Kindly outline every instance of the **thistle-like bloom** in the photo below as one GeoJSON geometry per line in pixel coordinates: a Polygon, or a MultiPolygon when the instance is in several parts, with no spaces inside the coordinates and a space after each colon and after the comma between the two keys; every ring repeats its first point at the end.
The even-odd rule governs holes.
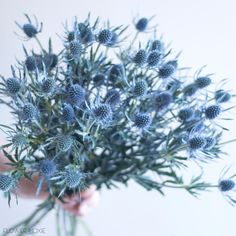
{"type": "Polygon", "coordinates": [[[225,179],[227,180],[221,180],[219,184],[219,188],[221,192],[227,192],[232,190],[232,188],[233,190],[235,186],[235,182],[234,181],[230,179],[225,179]]]}
{"type": "Polygon", "coordinates": [[[74,142],[74,140],[72,136],[70,135],[59,135],[56,139],[56,145],[57,149],[61,152],[67,152],[72,146],[74,142]]]}
{"type": "Polygon", "coordinates": [[[159,40],[155,40],[151,42],[151,46],[150,49],[151,51],[155,51],[162,52],[164,50],[164,46],[162,42],[159,40]]]}
{"type": "Polygon", "coordinates": [[[123,80],[125,75],[124,66],[121,64],[116,64],[114,65],[110,68],[108,76],[108,80],[112,81],[113,82],[120,81],[118,80],[123,80]]]}
{"type": "Polygon", "coordinates": [[[148,66],[153,67],[157,66],[159,63],[161,59],[161,53],[155,50],[153,51],[151,51],[148,56],[147,58],[147,62],[148,66]]]}
{"type": "Polygon", "coordinates": [[[69,104],[64,104],[64,106],[62,112],[62,120],[68,122],[72,122],[74,120],[75,116],[74,110],[72,106],[69,104]]]}
{"type": "Polygon", "coordinates": [[[145,80],[141,80],[137,82],[136,82],[134,87],[133,90],[133,95],[136,97],[141,97],[145,95],[146,95],[148,89],[148,85],[146,81],[145,80]]]}
{"type": "Polygon", "coordinates": [[[135,55],[133,58],[133,62],[139,66],[140,66],[144,65],[147,61],[147,53],[144,49],[140,49],[135,55]]]}
{"type": "Polygon", "coordinates": [[[195,82],[199,89],[201,89],[205,88],[210,85],[212,81],[211,80],[209,77],[198,77],[195,81],[195,82]]]}
{"type": "Polygon", "coordinates": [[[88,26],[84,26],[86,27],[82,27],[79,31],[79,38],[81,42],[81,43],[85,44],[89,44],[89,43],[93,42],[95,37],[90,27],[88,26]]]}
{"type": "Polygon", "coordinates": [[[8,78],[6,81],[6,89],[10,94],[15,95],[21,90],[21,83],[19,79],[17,78],[8,78]]]}
{"type": "Polygon", "coordinates": [[[148,18],[144,17],[142,17],[137,20],[134,19],[133,22],[135,26],[135,28],[137,31],[138,32],[148,32],[153,29],[155,29],[156,26],[151,26],[150,28],[149,23],[153,18],[153,17],[148,18]]]}
{"type": "Polygon", "coordinates": [[[15,134],[12,138],[12,143],[14,147],[19,148],[23,147],[28,143],[28,139],[27,138],[24,134],[20,133],[15,134]]]}
{"type": "Polygon", "coordinates": [[[172,95],[168,92],[157,92],[157,93],[154,98],[154,109],[159,112],[160,111],[161,111],[168,108],[172,102],[173,100],[173,99],[172,95]]]}
{"type": "Polygon", "coordinates": [[[33,119],[37,117],[37,113],[38,113],[37,109],[32,103],[28,103],[27,105],[26,103],[22,110],[22,116],[23,120],[28,121],[33,119]]]}
{"type": "Polygon", "coordinates": [[[40,163],[39,169],[40,173],[44,178],[48,179],[53,176],[56,172],[57,171],[57,167],[56,163],[53,160],[47,159],[43,160],[40,163]]]}
{"type": "Polygon", "coordinates": [[[12,176],[1,174],[0,175],[0,190],[4,192],[6,192],[12,190],[15,185],[15,180],[12,176]]]}
{"type": "Polygon", "coordinates": [[[197,150],[202,149],[204,148],[206,144],[206,140],[205,137],[197,136],[193,137],[189,140],[189,146],[191,150],[197,150]]]}
{"type": "Polygon", "coordinates": [[[121,100],[119,91],[115,90],[117,89],[111,89],[113,90],[109,90],[106,95],[105,102],[111,106],[111,108],[115,108],[116,106],[120,104],[121,100]]]}
{"type": "Polygon", "coordinates": [[[216,139],[213,137],[206,137],[206,145],[205,143],[204,149],[209,150],[210,150],[214,147],[216,143],[216,139]]]}
{"type": "Polygon", "coordinates": [[[220,89],[221,90],[217,90],[215,93],[215,100],[219,103],[225,103],[229,101],[231,99],[232,95],[228,92],[224,90],[220,89]]]}
{"type": "Polygon", "coordinates": [[[49,78],[45,78],[42,82],[41,85],[41,89],[42,93],[46,94],[50,94],[54,91],[56,83],[54,78],[50,77],[49,78]]]}
{"type": "Polygon", "coordinates": [[[142,32],[146,30],[148,25],[148,19],[144,17],[140,19],[139,19],[135,25],[135,28],[140,32],[142,32]]]}
{"type": "Polygon", "coordinates": [[[107,45],[108,44],[111,42],[113,36],[113,32],[111,30],[107,29],[102,29],[104,30],[101,30],[97,36],[97,41],[101,44],[107,45]]]}
{"type": "Polygon", "coordinates": [[[68,92],[68,97],[70,102],[75,105],[80,106],[85,100],[85,90],[78,84],[76,84],[69,87],[68,92]]]}
{"type": "Polygon", "coordinates": [[[106,76],[104,74],[100,73],[96,74],[93,78],[93,82],[94,80],[95,85],[101,85],[105,82],[106,78],[106,76]]]}
{"type": "Polygon", "coordinates": [[[221,110],[220,106],[216,105],[212,105],[208,107],[207,107],[205,111],[205,117],[210,120],[212,120],[219,116],[221,112],[221,110]]]}
{"type": "Polygon", "coordinates": [[[159,69],[159,77],[165,79],[173,75],[176,69],[175,66],[171,65],[173,64],[168,63],[166,64],[165,64],[161,67],[159,69]]]}
{"type": "Polygon", "coordinates": [[[112,119],[113,113],[110,105],[108,104],[99,104],[92,109],[92,113],[94,117],[97,121],[103,125],[106,125],[110,123],[112,119]]]}
{"type": "Polygon", "coordinates": [[[145,113],[140,113],[136,114],[136,115],[134,119],[134,123],[136,127],[142,129],[146,129],[151,125],[152,121],[152,119],[150,115],[145,113]]]}
{"type": "Polygon", "coordinates": [[[81,173],[79,169],[70,168],[66,170],[64,175],[65,181],[66,186],[71,189],[78,187],[83,184],[84,178],[83,174],[81,173]]]}
{"type": "Polygon", "coordinates": [[[194,115],[194,113],[193,109],[189,108],[186,108],[182,109],[179,111],[178,116],[179,117],[181,121],[186,122],[184,121],[188,121],[192,119],[194,115]]]}
{"type": "Polygon", "coordinates": [[[36,35],[42,31],[42,27],[43,25],[41,22],[40,25],[36,17],[34,17],[35,19],[35,24],[33,24],[32,20],[30,18],[26,13],[25,16],[27,19],[28,23],[26,23],[21,26],[19,23],[15,22],[18,27],[23,31],[28,38],[32,38],[36,36],[36,35]]]}
{"type": "Polygon", "coordinates": [[[77,59],[81,56],[83,49],[83,48],[80,42],[76,40],[75,41],[71,41],[69,44],[69,48],[70,54],[72,58],[73,59],[77,59]]]}

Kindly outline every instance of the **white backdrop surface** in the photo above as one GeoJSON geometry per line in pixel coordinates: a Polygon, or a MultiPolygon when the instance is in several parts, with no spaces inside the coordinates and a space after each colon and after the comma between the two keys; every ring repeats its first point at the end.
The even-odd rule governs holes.
{"type": "MultiPolygon", "coordinates": [[[[13,33],[16,28],[14,20],[23,22],[23,13],[34,14],[45,23],[43,33],[40,37],[45,44],[49,35],[53,37],[55,49],[59,48],[60,39],[55,34],[63,32],[62,24],[66,19],[71,20],[75,15],[83,20],[90,11],[94,17],[98,16],[105,20],[109,18],[113,25],[131,23],[134,16],[138,13],[142,16],[156,15],[155,21],[159,24],[159,31],[167,41],[173,41],[172,46],[178,51],[183,50],[181,57],[181,65],[197,68],[207,64],[207,72],[214,72],[216,81],[225,78],[230,78],[230,89],[236,90],[236,62],[235,58],[236,52],[236,16],[235,12],[236,4],[235,0],[200,0],[196,1],[182,0],[147,0],[143,1],[131,0],[109,1],[105,0],[93,1],[69,0],[65,1],[47,0],[34,1],[26,0],[0,0],[0,75],[9,76],[9,65],[14,64],[16,57],[20,58],[22,54],[21,43],[13,33]]],[[[220,193],[216,192],[202,194],[200,201],[181,191],[166,191],[166,199],[154,192],[147,192],[132,182],[128,188],[121,188],[120,190],[102,191],[100,204],[85,220],[91,228],[94,236],[141,236],[145,235],[160,236],[236,236],[236,209],[227,204],[223,199],[220,193]]],[[[0,197],[0,230],[16,222],[29,214],[39,202],[20,199],[18,207],[14,204],[8,209],[6,198],[0,197]]],[[[206,175],[209,181],[216,181],[223,165],[233,162],[236,167],[235,154],[235,144],[229,144],[225,149],[229,154],[223,161],[206,166],[206,175]]],[[[55,236],[54,214],[52,213],[39,225],[46,230],[44,235],[55,236]]],[[[7,109],[1,107],[0,123],[11,123],[11,117],[7,109]]],[[[225,136],[226,140],[235,137],[236,129],[236,122],[228,122],[229,131],[225,136]]],[[[231,111],[230,116],[236,118],[236,113],[231,111]]]]}

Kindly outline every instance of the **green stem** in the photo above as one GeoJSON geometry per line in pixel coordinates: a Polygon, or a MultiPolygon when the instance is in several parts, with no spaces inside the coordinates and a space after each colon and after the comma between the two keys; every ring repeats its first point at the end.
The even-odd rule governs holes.
{"type": "Polygon", "coordinates": [[[81,219],[80,218],[79,222],[83,227],[85,230],[87,234],[87,236],[93,236],[93,235],[87,224],[81,219]]]}
{"type": "Polygon", "coordinates": [[[236,141],[236,139],[231,139],[233,140],[229,140],[221,143],[218,145],[220,146],[231,143],[236,141]]]}
{"type": "Polygon", "coordinates": [[[39,37],[34,36],[36,37],[34,37],[38,44],[43,53],[45,53],[45,51],[41,43],[38,38],[39,37]]]}

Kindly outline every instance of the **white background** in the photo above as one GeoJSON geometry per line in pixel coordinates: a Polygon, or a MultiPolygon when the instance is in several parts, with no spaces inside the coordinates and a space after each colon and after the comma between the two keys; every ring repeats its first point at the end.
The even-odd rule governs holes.
{"type": "MultiPolygon", "coordinates": [[[[159,32],[164,34],[165,41],[173,41],[173,47],[178,51],[183,50],[181,61],[181,66],[190,66],[197,69],[206,64],[208,73],[214,72],[216,82],[224,78],[230,78],[230,89],[236,90],[236,69],[235,65],[236,47],[236,29],[235,25],[236,19],[236,4],[234,0],[200,0],[196,1],[182,0],[167,0],[163,1],[157,0],[149,0],[141,1],[133,0],[107,1],[103,0],[95,1],[88,0],[84,1],[74,0],[63,1],[47,0],[34,1],[26,0],[0,0],[0,75],[9,76],[9,65],[16,63],[14,58],[22,56],[21,43],[13,33],[16,28],[14,21],[24,22],[22,13],[34,14],[45,23],[43,33],[40,37],[44,43],[49,35],[53,37],[55,50],[59,47],[60,42],[55,32],[63,32],[62,24],[66,19],[71,20],[76,14],[82,21],[90,10],[94,17],[99,16],[105,20],[109,19],[115,25],[131,23],[133,17],[137,14],[148,17],[154,14],[156,15],[155,21],[159,24],[159,32]]],[[[227,204],[219,192],[204,193],[199,200],[193,198],[183,191],[167,191],[166,198],[161,197],[157,192],[147,192],[132,182],[129,187],[111,191],[103,190],[101,194],[101,204],[85,219],[93,231],[94,236],[128,236],[132,235],[139,236],[147,235],[170,236],[236,236],[236,209],[227,204]]],[[[28,215],[35,207],[38,202],[19,199],[19,206],[13,205],[9,210],[6,199],[0,197],[0,232],[4,228],[28,215]]],[[[217,181],[220,171],[225,164],[235,162],[235,144],[231,144],[224,148],[230,156],[223,156],[224,160],[215,164],[206,165],[206,175],[208,180],[217,181]]],[[[52,212],[41,224],[48,236],[55,236],[54,215],[52,212]]],[[[0,122],[11,123],[9,111],[1,107],[0,122]]],[[[235,122],[229,122],[227,126],[231,129],[225,136],[226,140],[235,137],[236,127],[235,122]]],[[[230,112],[228,116],[236,118],[235,112],[230,112]]]]}

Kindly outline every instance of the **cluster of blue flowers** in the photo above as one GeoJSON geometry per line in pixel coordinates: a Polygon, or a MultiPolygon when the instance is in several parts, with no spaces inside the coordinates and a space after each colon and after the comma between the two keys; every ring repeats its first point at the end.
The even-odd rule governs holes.
{"type": "Polygon", "coordinates": [[[213,76],[200,70],[194,75],[189,75],[189,69],[179,67],[179,56],[173,56],[170,49],[158,35],[157,30],[149,25],[152,19],[142,18],[134,21],[135,36],[132,42],[126,35],[127,27],[123,26],[113,27],[109,24],[101,26],[98,18],[93,24],[89,16],[82,22],[75,19],[71,28],[65,25],[65,32],[62,37],[63,47],[60,53],[53,52],[51,40],[47,49],[42,46],[38,37],[42,30],[42,24],[36,23],[36,26],[26,14],[27,24],[17,24],[28,40],[36,40],[39,47],[38,53],[24,49],[25,57],[16,67],[12,67],[12,75],[8,78],[1,76],[0,93],[8,98],[0,101],[10,107],[15,117],[15,125],[10,127],[2,125],[8,136],[9,143],[1,147],[14,168],[9,174],[0,174],[0,189],[9,193],[15,188],[22,177],[30,178],[35,174],[40,176],[36,195],[40,193],[43,181],[47,183],[50,196],[60,198],[74,192],[79,192],[91,184],[95,184],[99,190],[103,185],[109,188],[118,183],[126,184],[131,178],[149,190],[155,189],[162,193],[165,187],[182,187],[195,196],[199,191],[216,186],[224,194],[234,190],[235,184],[232,178],[223,178],[215,185],[202,181],[202,174],[187,184],[182,177],[177,174],[182,168],[186,168],[189,162],[196,162],[198,167],[202,163],[217,159],[221,153],[221,136],[225,129],[217,121],[224,116],[231,107],[232,93],[222,88],[214,91],[213,76]],[[139,34],[145,33],[150,36],[148,42],[138,42],[139,34]],[[148,177],[151,171],[161,177],[158,181],[148,177]]]}

